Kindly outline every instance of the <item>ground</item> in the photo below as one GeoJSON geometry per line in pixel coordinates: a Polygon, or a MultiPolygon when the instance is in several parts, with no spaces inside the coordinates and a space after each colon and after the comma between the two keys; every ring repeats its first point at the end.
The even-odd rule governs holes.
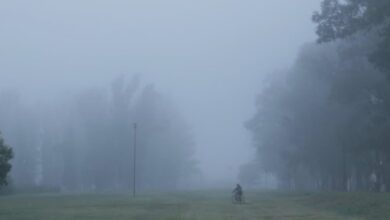
{"type": "Polygon", "coordinates": [[[82,195],[52,195],[48,194],[0,196],[0,220],[100,220],[125,220],[177,220],[181,219],[186,220],[260,220],[264,219],[271,220],[336,220],[341,219],[346,220],[373,219],[377,220],[390,219],[390,194],[350,193],[294,193],[246,192],[246,204],[240,205],[233,205],[228,192],[192,192],[187,193],[141,195],[135,199],[128,195],[110,195],[106,194],[82,195]]]}

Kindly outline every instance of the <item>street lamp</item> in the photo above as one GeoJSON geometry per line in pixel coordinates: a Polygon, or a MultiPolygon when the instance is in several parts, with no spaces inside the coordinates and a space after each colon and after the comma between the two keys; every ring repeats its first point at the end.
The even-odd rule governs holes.
{"type": "Polygon", "coordinates": [[[136,195],[136,153],[137,147],[136,149],[137,141],[137,123],[134,123],[134,135],[133,152],[133,197],[137,196],[136,195]]]}

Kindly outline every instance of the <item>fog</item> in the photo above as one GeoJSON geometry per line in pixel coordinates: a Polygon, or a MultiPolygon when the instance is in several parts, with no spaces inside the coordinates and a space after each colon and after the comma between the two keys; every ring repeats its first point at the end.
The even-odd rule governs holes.
{"type": "Polygon", "coordinates": [[[98,88],[109,89],[113,81],[121,75],[126,75],[125,82],[130,82],[134,74],[139,76],[141,88],[153,83],[155,90],[164,96],[187,125],[194,141],[194,157],[202,176],[198,183],[204,186],[229,186],[237,181],[239,167],[254,158],[255,150],[252,146],[251,137],[243,125],[255,112],[255,98],[262,89],[270,73],[274,73],[292,66],[302,45],[307,42],[313,42],[316,38],[311,16],[319,7],[320,0],[273,1],[257,0],[236,1],[232,0],[202,0],[192,1],[170,0],[165,1],[151,0],[136,0],[132,1],[118,0],[107,1],[99,0],[69,0],[65,1],[43,0],[27,1],[5,0],[0,2],[0,91],[17,92],[24,102],[34,105],[44,103],[57,103],[83,91],[98,88]]]}

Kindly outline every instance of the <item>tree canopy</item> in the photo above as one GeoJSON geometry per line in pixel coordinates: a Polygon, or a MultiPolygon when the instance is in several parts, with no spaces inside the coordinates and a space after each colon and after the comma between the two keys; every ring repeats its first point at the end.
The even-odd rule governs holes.
{"type": "Polygon", "coordinates": [[[314,13],[312,19],[318,25],[317,28],[318,42],[328,42],[353,36],[362,33],[373,33],[378,36],[376,42],[369,54],[369,59],[376,67],[385,72],[390,73],[390,24],[389,20],[390,14],[390,1],[386,0],[348,0],[344,1],[336,0],[324,0],[321,5],[321,10],[314,13]]]}

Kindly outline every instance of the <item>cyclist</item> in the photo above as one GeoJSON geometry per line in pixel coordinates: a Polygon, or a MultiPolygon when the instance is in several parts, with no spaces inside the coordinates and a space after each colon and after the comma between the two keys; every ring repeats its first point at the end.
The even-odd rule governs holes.
{"type": "Polygon", "coordinates": [[[242,203],[242,199],[243,191],[241,186],[239,185],[241,184],[237,184],[234,190],[233,189],[234,198],[235,202],[242,203]]]}

